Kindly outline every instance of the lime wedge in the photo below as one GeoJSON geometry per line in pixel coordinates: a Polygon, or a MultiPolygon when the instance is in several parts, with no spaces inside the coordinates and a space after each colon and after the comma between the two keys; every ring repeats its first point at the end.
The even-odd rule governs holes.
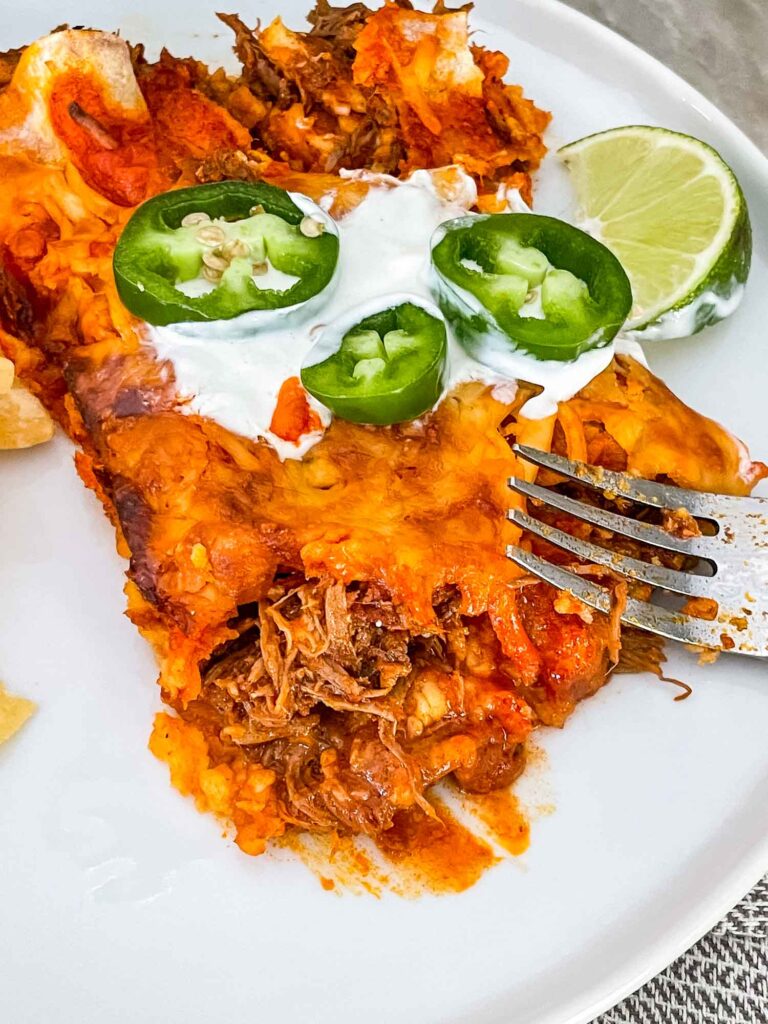
{"type": "Polygon", "coordinates": [[[626,327],[650,339],[688,336],[732,313],[740,300],[751,262],[751,230],[746,201],[734,174],[714,149],[692,137],[657,127],[626,126],[586,137],[563,147],[559,152],[572,175],[578,199],[580,225],[611,249],[622,263],[631,281],[634,303],[626,327]]]}

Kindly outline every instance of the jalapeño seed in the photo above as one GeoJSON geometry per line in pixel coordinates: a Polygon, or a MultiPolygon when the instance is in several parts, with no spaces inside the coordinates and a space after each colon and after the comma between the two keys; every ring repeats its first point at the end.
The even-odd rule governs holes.
{"type": "Polygon", "coordinates": [[[209,223],[211,219],[207,213],[203,211],[198,211],[187,214],[181,221],[181,226],[186,227],[190,227],[199,225],[209,223]]]}
{"type": "Polygon", "coordinates": [[[240,239],[234,239],[224,243],[221,247],[221,254],[226,258],[231,259],[249,256],[251,252],[250,246],[244,241],[240,239]]]}
{"type": "Polygon", "coordinates": [[[300,223],[300,232],[306,237],[311,238],[318,237],[325,231],[325,226],[323,222],[307,214],[300,223]]]}
{"type": "Polygon", "coordinates": [[[205,266],[211,270],[221,273],[227,269],[229,265],[229,261],[224,256],[212,251],[204,253],[202,258],[205,266]]]}
{"type": "Polygon", "coordinates": [[[204,266],[202,271],[204,279],[212,283],[217,284],[221,281],[222,273],[207,266],[204,266]]]}
{"type": "Polygon", "coordinates": [[[225,241],[226,235],[223,229],[216,225],[211,224],[200,228],[195,235],[196,240],[205,245],[214,246],[218,245],[225,241]]]}

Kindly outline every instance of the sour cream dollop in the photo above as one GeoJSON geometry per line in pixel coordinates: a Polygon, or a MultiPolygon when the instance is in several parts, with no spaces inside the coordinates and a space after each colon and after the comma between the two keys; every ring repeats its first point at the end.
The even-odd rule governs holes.
{"type": "MultiPolygon", "coordinates": [[[[308,315],[297,322],[289,316],[273,316],[268,325],[255,332],[252,313],[221,323],[201,323],[146,328],[158,357],[173,365],[177,389],[185,411],[215,420],[225,428],[254,440],[265,439],[282,459],[301,458],[322,438],[322,431],[305,434],[297,444],[280,439],[269,430],[281,384],[299,373],[324,327],[359,306],[385,308],[405,293],[432,305],[430,239],[441,223],[466,215],[478,198],[473,179],[456,168],[446,189],[444,176],[420,169],[404,181],[367,172],[349,172],[369,182],[369,190],[360,204],[336,223],[341,245],[336,279],[308,315]]],[[[487,364],[472,359],[457,342],[448,326],[449,362],[443,398],[459,384],[476,380],[498,388],[508,401],[518,379],[543,386],[543,392],[526,403],[523,414],[533,419],[549,415],[610,363],[614,346],[588,352],[572,362],[541,361],[521,351],[489,350],[487,364]]],[[[310,398],[325,428],[331,420],[330,412],[310,398]]],[[[521,202],[516,194],[507,197],[517,211],[521,202]]]]}

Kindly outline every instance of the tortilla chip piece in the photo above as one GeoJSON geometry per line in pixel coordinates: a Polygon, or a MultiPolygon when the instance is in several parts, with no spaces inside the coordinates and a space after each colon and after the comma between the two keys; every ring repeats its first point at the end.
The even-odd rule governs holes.
{"type": "Polygon", "coordinates": [[[0,745],[10,739],[36,710],[37,706],[34,702],[22,697],[13,696],[5,690],[4,686],[0,682],[0,745]]]}
{"type": "Polygon", "coordinates": [[[54,436],[54,422],[38,398],[21,386],[18,382],[14,382],[12,389],[4,394],[0,393],[0,450],[27,448],[49,441],[54,436]]]}

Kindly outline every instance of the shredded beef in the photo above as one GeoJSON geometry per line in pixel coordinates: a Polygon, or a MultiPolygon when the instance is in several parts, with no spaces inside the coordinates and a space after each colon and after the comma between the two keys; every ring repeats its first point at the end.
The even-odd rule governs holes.
{"type": "Polygon", "coordinates": [[[252,32],[236,14],[218,13],[217,17],[235,33],[235,52],[243,67],[243,76],[246,83],[256,95],[272,100],[281,109],[285,109],[298,99],[298,92],[293,84],[281,72],[265,52],[259,41],[258,32],[252,32]]]}
{"type": "Polygon", "coordinates": [[[430,636],[409,631],[387,593],[380,585],[298,581],[288,576],[274,585],[267,601],[243,608],[234,627],[239,635],[214,653],[204,668],[201,696],[178,713],[201,728],[223,757],[233,747],[277,774],[282,815],[302,828],[376,834],[390,827],[397,812],[412,807],[433,813],[424,795],[426,788],[453,771],[457,782],[468,791],[483,792],[510,783],[524,764],[523,734],[506,727],[489,709],[485,690],[468,689],[460,666],[466,654],[466,626],[459,612],[459,595],[455,588],[442,588],[435,592],[435,611],[440,630],[430,636]]]}
{"type": "Polygon", "coordinates": [[[471,793],[486,793],[510,786],[525,768],[525,748],[523,744],[517,743],[510,744],[504,730],[500,727],[494,730],[488,730],[483,736],[476,759],[472,765],[458,767],[454,771],[454,778],[461,788],[471,793]]]}
{"type": "MultiPolygon", "coordinates": [[[[235,33],[235,51],[243,67],[240,78],[223,80],[219,71],[205,79],[188,67],[194,87],[212,96],[249,130],[262,154],[299,172],[336,173],[342,169],[366,169],[399,176],[418,168],[461,162],[477,178],[483,193],[494,195],[500,182],[519,188],[530,200],[530,174],[546,152],[540,135],[550,117],[524,98],[519,88],[505,84],[506,58],[460,40],[483,75],[483,97],[458,92],[455,103],[441,112],[441,130],[435,128],[437,114],[425,115],[433,100],[439,107],[442,91],[422,72],[417,88],[423,93],[421,102],[389,80],[384,63],[392,63],[392,76],[399,61],[411,60],[394,51],[412,44],[407,24],[390,24],[387,13],[394,6],[413,13],[413,5],[406,0],[375,10],[360,2],[338,8],[320,0],[308,17],[310,32],[295,32],[279,21],[250,28],[235,14],[217,15],[235,33]],[[374,52],[381,41],[386,59],[374,52]]],[[[468,8],[472,5],[450,8],[439,0],[433,11],[436,19],[468,8]]],[[[200,170],[201,180],[212,180],[210,165],[200,170]]],[[[445,62],[433,56],[434,77],[445,62]]],[[[238,166],[234,177],[244,177],[244,167],[238,166]]]]}
{"type": "Polygon", "coordinates": [[[327,41],[332,44],[350,60],[354,60],[354,40],[364,25],[372,10],[362,3],[354,3],[344,7],[333,7],[325,0],[319,0],[307,17],[312,27],[310,35],[327,41]]]}

